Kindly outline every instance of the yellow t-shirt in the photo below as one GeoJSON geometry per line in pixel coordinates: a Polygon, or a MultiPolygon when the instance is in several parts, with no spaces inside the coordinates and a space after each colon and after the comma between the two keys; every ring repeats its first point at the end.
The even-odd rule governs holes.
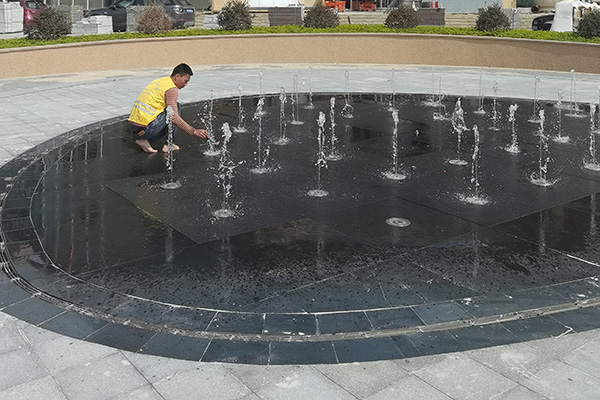
{"type": "Polygon", "coordinates": [[[129,121],[142,126],[146,126],[154,120],[166,107],[165,96],[165,92],[170,89],[176,87],[171,78],[172,77],[163,77],[155,80],[149,83],[146,87],[140,94],[134,103],[132,110],[128,119],[129,121]]]}

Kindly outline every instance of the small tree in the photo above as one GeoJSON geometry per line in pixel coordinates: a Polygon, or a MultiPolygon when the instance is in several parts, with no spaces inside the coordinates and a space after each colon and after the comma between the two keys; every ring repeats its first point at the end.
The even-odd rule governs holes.
{"type": "Polygon", "coordinates": [[[579,22],[578,28],[578,32],[581,37],[587,38],[600,37],[600,11],[596,10],[589,11],[591,12],[586,12],[579,22]]]}
{"type": "Polygon", "coordinates": [[[27,33],[27,38],[31,40],[52,40],[61,38],[71,33],[71,22],[68,14],[51,7],[41,9],[39,14],[35,18],[31,28],[27,33]]]}
{"type": "Polygon", "coordinates": [[[305,27],[316,28],[336,28],[339,24],[339,19],[337,13],[334,9],[324,6],[323,0],[319,0],[314,3],[313,7],[306,15],[303,23],[305,27]]]}
{"type": "Polygon", "coordinates": [[[246,1],[242,0],[228,0],[226,4],[219,13],[217,17],[218,25],[225,30],[247,30],[252,28],[252,15],[251,15],[246,1]]]}
{"type": "Polygon", "coordinates": [[[475,28],[480,31],[509,30],[511,26],[510,22],[507,16],[503,12],[499,4],[495,2],[495,4],[479,11],[478,19],[477,19],[475,28]]]}
{"type": "Polygon", "coordinates": [[[391,29],[398,29],[413,28],[419,25],[418,15],[415,10],[408,6],[402,3],[403,4],[399,4],[398,8],[391,11],[388,15],[385,21],[386,26],[391,29]]]}
{"type": "Polygon", "coordinates": [[[142,33],[151,34],[167,32],[171,29],[171,22],[169,18],[165,13],[164,5],[153,2],[148,8],[143,11],[138,20],[137,31],[142,33]]]}

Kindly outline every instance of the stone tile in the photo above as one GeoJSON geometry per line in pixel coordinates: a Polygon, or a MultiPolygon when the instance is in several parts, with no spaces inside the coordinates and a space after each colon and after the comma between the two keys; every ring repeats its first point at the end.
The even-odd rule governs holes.
{"type": "Polygon", "coordinates": [[[412,373],[419,371],[430,366],[438,364],[443,362],[452,355],[444,354],[440,355],[435,355],[416,357],[404,359],[396,360],[391,361],[398,365],[405,370],[412,373]]]}
{"type": "Polygon", "coordinates": [[[53,340],[38,342],[33,344],[36,353],[49,371],[53,374],[71,367],[83,368],[88,365],[96,362],[109,356],[118,354],[118,350],[106,346],[94,344],[65,336],[60,336],[53,340]]]}
{"type": "Polygon", "coordinates": [[[145,386],[148,382],[144,378],[125,358],[122,354],[118,353],[83,365],[78,365],[61,371],[53,375],[60,386],[62,387],[68,398],[92,400],[97,399],[105,399],[125,395],[145,386]]]}
{"type": "Polygon", "coordinates": [[[502,393],[514,387],[516,383],[495,372],[494,371],[462,354],[450,356],[443,362],[424,369],[415,374],[426,382],[453,398],[468,399],[478,399],[489,398],[502,393]],[[485,381],[484,385],[480,384],[485,381]]]}
{"type": "Polygon", "coordinates": [[[562,361],[600,379],[600,340],[594,340],[582,346],[568,355],[562,357],[562,361]]]}
{"type": "Polygon", "coordinates": [[[521,383],[536,393],[552,399],[595,399],[600,398],[600,379],[594,377],[573,367],[562,362],[557,361],[550,364],[531,377],[521,383]]]}
{"type": "Polygon", "coordinates": [[[379,361],[375,362],[369,362],[345,364],[333,365],[318,365],[314,367],[327,377],[353,395],[360,399],[364,399],[389,387],[391,383],[395,382],[402,378],[408,376],[407,372],[394,362],[388,361],[379,361]]]}
{"type": "Polygon", "coordinates": [[[559,358],[569,354],[587,343],[598,338],[599,330],[588,331],[576,333],[572,333],[559,337],[555,337],[541,340],[537,340],[525,342],[527,345],[541,352],[551,353],[554,357],[559,358]]]}
{"type": "Polygon", "coordinates": [[[14,386],[18,385],[47,376],[48,372],[40,361],[32,351],[28,348],[23,348],[11,352],[0,354],[0,364],[2,372],[0,375],[0,390],[5,390],[14,386]]]}
{"type": "Polygon", "coordinates": [[[187,371],[177,372],[172,376],[162,380],[153,383],[153,387],[166,399],[178,400],[183,399],[201,398],[212,399],[237,399],[252,393],[250,389],[244,385],[224,368],[219,365],[205,364],[198,364],[197,368],[187,371]]]}
{"type": "Polygon", "coordinates": [[[268,386],[272,386],[281,381],[285,380],[290,376],[295,376],[304,371],[314,370],[314,366],[268,366],[236,364],[223,364],[224,368],[228,370],[233,375],[253,391],[256,392],[263,387],[268,386]]]}
{"type": "Polygon", "coordinates": [[[526,387],[519,385],[493,398],[496,400],[516,400],[514,399],[523,400],[547,400],[546,397],[534,392],[526,387]]]}
{"type": "Polygon", "coordinates": [[[518,343],[510,346],[500,346],[468,352],[469,357],[502,375],[516,382],[520,382],[531,377],[546,365],[557,358],[551,351],[539,351],[530,347],[524,343],[518,343]]]}
{"type": "Polygon", "coordinates": [[[0,330],[2,338],[0,341],[0,354],[17,350],[22,348],[26,346],[27,344],[24,337],[22,337],[15,323],[15,318],[1,312],[0,313],[0,330]]]}
{"type": "Polygon", "coordinates": [[[202,364],[193,361],[173,359],[157,356],[140,354],[128,352],[123,352],[124,355],[129,361],[151,384],[165,379],[169,379],[175,374],[181,372],[186,372],[195,369],[200,365],[206,366],[206,368],[213,368],[218,369],[223,368],[218,364],[202,364]]]}
{"type": "Polygon", "coordinates": [[[450,400],[451,398],[414,375],[410,375],[397,381],[389,387],[367,398],[369,400],[411,400],[416,399],[439,400],[450,400]]]}
{"type": "Polygon", "coordinates": [[[42,378],[34,380],[30,380],[20,385],[14,386],[6,390],[0,392],[0,398],[5,399],[20,400],[18,399],[29,400],[66,400],[67,398],[58,386],[52,377],[48,375],[42,378]]]}
{"type": "Polygon", "coordinates": [[[164,400],[164,398],[159,394],[155,388],[148,384],[148,385],[137,389],[131,392],[124,395],[119,395],[111,399],[115,400],[134,400],[138,399],[143,400],[164,400]]]}

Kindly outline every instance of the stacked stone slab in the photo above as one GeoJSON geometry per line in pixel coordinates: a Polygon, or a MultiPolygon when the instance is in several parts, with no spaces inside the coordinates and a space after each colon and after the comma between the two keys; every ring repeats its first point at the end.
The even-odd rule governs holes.
{"type": "Polygon", "coordinates": [[[0,3],[0,33],[6,33],[19,32],[23,30],[23,10],[19,3],[13,2],[7,3],[0,3]]]}
{"type": "Polygon", "coordinates": [[[92,16],[88,18],[85,18],[77,22],[72,25],[72,34],[79,35],[102,34],[109,34],[113,32],[112,17],[108,16],[100,15],[102,16],[92,16]]]}

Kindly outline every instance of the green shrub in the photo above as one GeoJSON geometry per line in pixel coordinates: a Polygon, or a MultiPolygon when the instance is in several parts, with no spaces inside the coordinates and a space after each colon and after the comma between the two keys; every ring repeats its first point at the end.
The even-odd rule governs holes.
{"type": "Polygon", "coordinates": [[[585,38],[589,38],[600,37],[600,11],[594,10],[584,14],[579,23],[578,30],[579,35],[585,38]]]}
{"type": "Polygon", "coordinates": [[[303,26],[311,28],[336,28],[339,24],[339,19],[337,13],[334,9],[326,7],[321,0],[321,2],[315,2],[313,7],[306,15],[304,19],[303,26]]]}
{"type": "Polygon", "coordinates": [[[398,8],[391,11],[388,15],[385,21],[386,26],[391,29],[400,29],[413,28],[418,26],[419,24],[418,16],[415,10],[408,6],[402,3],[398,7],[398,8]]]}
{"type": "Polygon", "coordinates": [[[244,0],[228,0],[226,4],[219,13],[217,18],[218,24],[220,27],[226,30],[247,30],[252,28],[252,16],[250,13],[248,6],[244,0]]]}
{"type": "Polygon", "coordinates": [[[478,19],[477,19],[475,28],[479,31],[485,31],[508,30],[510,29],[510,22],[507,16],[503,12],[499,4],[497,3],[493,5],[479,11],[478,19]]]}
{"type": "Polygon", "coordinates": [[[142,33],[149,34],[161,33],[169,31],[171,28],[171,22],[169,18],[165,13],[163,4],[153,3],[138,17],[137,31],[142,33]]]}
{"type": "Polygon", "coordinates": [[[51,7],[41,9],[38,15],[34,20],[31,28],[27,33],[27,38],[31,40],[53,40],[61,38],[71,33],[71,24],[69,15],[65,12],[63,12],[51,7]]]}

